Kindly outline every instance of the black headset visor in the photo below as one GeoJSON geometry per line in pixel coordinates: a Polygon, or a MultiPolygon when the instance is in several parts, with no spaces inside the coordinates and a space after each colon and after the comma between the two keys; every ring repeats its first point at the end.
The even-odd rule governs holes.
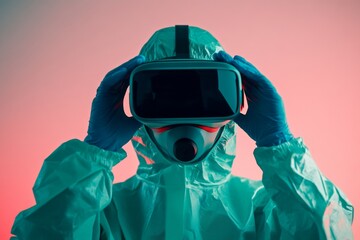
{"type": "Polygon", "coordinates": [[[211,61],[189,60],[167,60],[143,64],[135,69],[131,75],[130,86],[130,104],[133,115],[139,119],[145,122],[158,119],[171,121],[175,119],[197,119],[228,120],[234,117],[239,111],[242,99],[240,75],[236,69],[229,64],[211,61]]]}

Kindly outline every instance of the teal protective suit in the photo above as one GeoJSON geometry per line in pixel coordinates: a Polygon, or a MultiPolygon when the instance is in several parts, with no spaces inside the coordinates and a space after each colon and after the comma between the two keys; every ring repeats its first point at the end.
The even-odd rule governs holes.
{"type": "Polygon", "coordinates": [[[302,239],[352,239],[351,225],[353,217],[353,207],[339,189],[321,174],[302,140],[296,139],[274,147],[263,147],[255,149],[254,155],[258,164],[263,171],[262,182],[236,177],[231,174],[231,168],[235,155],[235,124],[231,121],[225,128],[222,135],[206,158],[202,162],[188,166],[173,164],[162,156],[144,128],[140,129],[132,141],[140,161],[137,174],[125,182],[113,185],[112,167],[127,156],[123,150],[119,153],[106,151],[77,140],[72,140],[63,144],[46,159],[34,187],[36,206],[24,211],[17,216],[12,231],[19,239],[184,239],[302,239]]]}
{"type": "MultiPolygon", "coordinates": [[[[71,140],[63,144],[46,159],[33,189],[37,205],[20,213],[17,217],[12,229],[13,239],[138,239],[165,239],[169,240],[184,239],[285,239],[353,239],[351,227],[353,219],[353,207],[341,191],[319,171],[302,139],[297,138],[273,147],[259,147],[255,149],[254,156],[263,173],[262,181],[255,181],[231,175],[232,164],[235,158],[236,138],[236,124],[231,120],[224,128],[219,138],[204,160],[192,165],[179,165],[166,159],[149,136],[145,127],[141,127],[131,140],[140,162],[136,175],[124,182],[113,185],[112,167],[126,157],[126,153],[122,150],[118,152],[107,151],[78,140],[71,140]]],[[[174,54],[162,47],[146,44],[143,51],[148,54],[146,59],[154,60],[158,58],[152,49],[161,49],[161,56],[174,54]]],[[[216,42],[209,55],[221,48],[216,42]]],[[[205,55],[199,58],[207,59],[205,55]]]]}

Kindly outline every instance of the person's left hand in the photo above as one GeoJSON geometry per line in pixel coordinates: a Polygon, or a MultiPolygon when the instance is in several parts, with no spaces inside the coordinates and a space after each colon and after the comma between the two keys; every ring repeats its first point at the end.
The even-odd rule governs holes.
{"type": "Polygon", "coordinates": [[[230,63],[237,68],[241,75],[242,79],[243,89],[245,93],[248,104],[248,109],[246,115],[240,114],[234,120],[252,139],[256,141],[257,146],[274,146],[290,140],[293,136],[290,131],[287,122],[283,102],[280,96],[271,82],[250,63],[240,56],[236,56],[233,58],[222,50],[221,52],[214,54],[214,60],[230,63]]]}

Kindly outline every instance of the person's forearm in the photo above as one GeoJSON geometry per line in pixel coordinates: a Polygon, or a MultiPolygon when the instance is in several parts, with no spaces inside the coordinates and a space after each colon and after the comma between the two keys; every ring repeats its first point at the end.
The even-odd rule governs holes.
{"type": "Polygon", "coordinates": [[[351,204],[338,188],[331,183],[327,178],[322,175],[312,158],[309,151],[303,143],[302,139],[298,138],[273,147],[264,147],[255,149],[254,154],[258,164],[263,171],[263,183],[271,197],[279,209],[279,215],[280,225],[286,221],[285,225],[291,228],[291,222],[295,218],[304,218],[304,226],[297,226],[286,231],[305,231],[306,226],[310,229],[314,227],[311,222],[315,223],[320,238],[327,239],[351,239],[352,235],[351,225],[353,216],[353,208],[351,204]]]}
{"type": "Polygon", "coordinates": [[[90,228],[87,232],[92,233],[94,224],[97,220],[98,213],[108,205],[111,200],[113,176],[111,170],[112,166],[125,157],[125,152],[119,153],[115,153],[103,150],[78,140],[72,140],[63,144],[48,157],[45,161],[34,187],[34,194],[36,201],[36,205],[20,213],[16,219],[12,229],[12,233],[21,239],[42,239],[41,236],[45,236],[48,240],[52,235],[56,240],[60,237],[67,237],[76,234],[76,231],[82,231],[86,228],[90,228]]]}

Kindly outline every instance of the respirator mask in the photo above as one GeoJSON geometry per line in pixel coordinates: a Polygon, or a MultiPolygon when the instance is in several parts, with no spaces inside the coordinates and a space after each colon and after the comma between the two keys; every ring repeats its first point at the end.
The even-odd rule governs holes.
{"type": "Polygon", "coordinates": [[[188,26],[176,26],[176,57],[144,63],[133,70],[130,77],[130,110],[135,119],[144,124],[150,136],[167,159],[184,164],[192,164],[200,161],[205,157],[221,134],[224,125],[239,114],[242,101],[241,84],[241,77],[236,68],[229,64],[210,60],[198,60],[189,58],[188,26]]]}

